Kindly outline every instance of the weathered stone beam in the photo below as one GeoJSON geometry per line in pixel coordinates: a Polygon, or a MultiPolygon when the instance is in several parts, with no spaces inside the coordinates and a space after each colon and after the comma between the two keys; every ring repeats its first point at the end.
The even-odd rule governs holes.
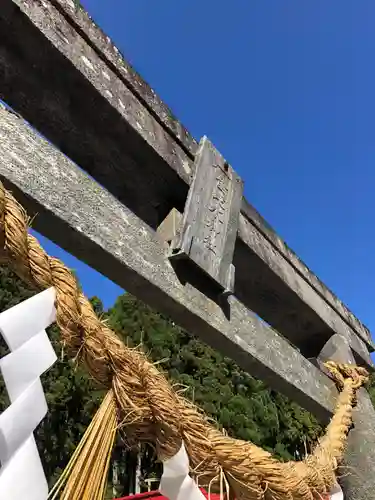
{"type": "Polygon", "coordinates": [[[365,341],[373,341],[369,330],[347,307],[308,267],[288,246],[284,240],[281,239],[275,231],[257,211],[257,210],[244,199],[242,206],[242,213],[259,231],[264,238],[279,252],[301,277],[305,279],[322,299],[334,309],[344,322],[365,341]]]}
{"type": "Polygon", "coordinates": [[[317,356],[326,341],[332,336],[332,332],[337,332],[347,339],[356,355],[369,366],[373,365],[369,352],[365,343],[354,333],[352,329],[333,308],[329,306],[322,296],[316,292],[281,253],[277,252],[271,243],[265,239],[257,227],[245,218],[240,218],[239,233],[241,240],[245,243],[242,258],[239,249],[235,263],[236,267],[242,270],[236,282],[236,293],[237,297],[246,296],[248,305],[259,314],[273,324],[281,325],[285,322],[280,331],[288,330],[288,339],[299,347],[307,357],[317,356]],[[254,267],[248,259],[247,247],[249,246],[257,257],[254,267]],[[280,296],[283,300],[281,307],[277,307],[280,296]],[[271,292],[271,297],[267,297],[267,287],[271,292]],[[318,317],[311,315],[312,311],[318,312],[318,317]],[[264,280],[262,286],[257,286],[260,280],[264,280]],[[290,305],[284,310],[286,301],[290,305]],[[285,285],[289,287],[285,293],[285,285]],[[306,323],[301,325],[302,320],[306,323]]]}
{"type": "Polygon", "coordinates": [[[112,70],[147,108],[155,119],[156,119],[192,158],[195,154],[199,145],[177,118],[173,114],[171,110],[125,59],[119,50],[111,40],[89,16],[87,12],[77,3],[71,0],[49,0],[69,21],[85,37],[87,41],[100,58],[104,58],[106,63],[112,70]]]}
{"type": "Polygon", "coordinates": [[[117,179],[110,189],[117,198],[125,203],[146,222],[155,228],[173,206],[183,209],[191,174],[192,161],[187,157],[184,149],[171,137],[164,124],[160,124],[155,118],[155,113],[146,108],[130,90],[126,81],[118,76],[98,52],[65,16],[48,1],[23,0],[16,2],[9,0],[0,0],[0,97],[10,105],[46,137],[103,185],[108,185],[108,179],[117,179]]]}
{"type": "MultiPolygon", "coordinates": [[[[156,228],[174,206],[182,212],[193,173],[193,158],[197,146],[194,140],[155,94],[123,59],[112,43],[89,18],[85,12],[69,0],[0,0],[0,95],[56,145],[148,224],[156,228]]],[[[312,333],[319,349],[334,331],[333,324],[343,335],[349,327],[352,336],[355,331],[372,351],[371,337],[368,331],[332,293],[308,269],[265,222],[252,206],[243,200],[241,228],[255,226],[265,248],[271,245],[275,258],[285,260],[285,267],[294,270],[297,278],[286,282],[284,273],[269,270],[266,263],[253,247],[252,239],[240,230],[235,258],[237,271],[236,292],[243,303],[259,312],[271,324],[302,349],[310,349],[308,340],[312,333]],[[294,282],[306,281],[318,298],[305,303],[298,287],[294,288],[294,282]],[[244,280],[249,262],[253,262],[252,279],[244,280]],[[327,322],[327,315],[338,318],[327,322]],[[252,286],[256,282],[256,291],[252,286]]]]}
{"type": "Polygon", "coordinates": [[[154,231],[107,191],[35,132],[20,118],[4,109],[0,109],[0,177],[27,209],[31,215],[38,214],[33,221],[33,227],[44,234],[64,249],[72,253],[153,307],[170,316],[182,326],[234,360],[245,370],[268,383],[273,388],[282,392],[312,412],[325,422],[332,412],[337,392],[333,383],[275,331],[264,323],[234,297],[230,298],[230,310],[226,311],[195,288],[191,281],[195,277],[185,277],[175,271],[167,257],[168,246],[154,231]]]}

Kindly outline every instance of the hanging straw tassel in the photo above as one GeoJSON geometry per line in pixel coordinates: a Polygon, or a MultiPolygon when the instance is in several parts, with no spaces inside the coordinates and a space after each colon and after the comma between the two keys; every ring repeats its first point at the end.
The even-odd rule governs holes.
{"type": "Polygon", "coordinates": [[[108,471],[116,434],[117,421],[116,406],[112,390],[110,390],[105,397],[100,407],[86,431],[72,457],[62,475],[49,494],[49,499],[54,500],[60,494],[60,500],[103,500],[106,490],[108,471]]]}

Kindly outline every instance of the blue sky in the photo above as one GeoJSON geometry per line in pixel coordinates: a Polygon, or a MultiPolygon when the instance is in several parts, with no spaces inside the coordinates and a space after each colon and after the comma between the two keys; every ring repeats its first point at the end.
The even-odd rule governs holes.
{"type": "MultiPolygon", "coordinates": [[[[374,56],[375,50],[375,2],[371,0],[356,2],[344,0],[236,0],[230,2],[207,0],[178,1],[174,0],[81,0],[84,6],[96,21],[114,41],[128,60],[154,88],[196,138],[206,134],[244,179],[247,198],[314,271],[370,328],[375,329],[374,299],[375,265],[374,202],[375,180],[374,102],[375,76],[374,56]]],[[[47,243],[48,250],[58,255],[77,270],[87,294],[100,296],[109,306],[119,292],[118,288],[47,243]]]]}

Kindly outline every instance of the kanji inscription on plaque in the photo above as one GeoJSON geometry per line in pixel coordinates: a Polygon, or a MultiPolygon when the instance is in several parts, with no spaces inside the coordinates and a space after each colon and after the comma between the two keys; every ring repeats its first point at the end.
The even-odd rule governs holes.
{"type": "Polygon", "coordinates": [[[234,268],[232,263],[243,190],[243,183],[241,179],[206,137],[201,140],[195,161],[195,176],[190,188],[178,236],[172,241],[172,257],[186,257],[192,260],[207,274],[212,278],[227,292],[232,292],[234,284],[234,268]]]}

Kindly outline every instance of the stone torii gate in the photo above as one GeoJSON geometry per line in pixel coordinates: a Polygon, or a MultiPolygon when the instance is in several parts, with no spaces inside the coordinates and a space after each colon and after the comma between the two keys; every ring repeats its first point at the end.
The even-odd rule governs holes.
{"type": "MultiPolygon", "coordinates": [[[[206,137],[197,143],[154,92],[126,62],[111,41],[72,0],[0,0],[0,97],[22,116],[0,107],[0,177],[31,214],[38,214],[33,227],[47,237],[153,307],[170,316],[178,323],[233,359],[244,369],[290,397],[326,423],[332,413],[337,394],[334,384],[320,368],[321,362],[327,358],[360,364],[373,370],[370,352],[375,351],[370,332],[326,286],[306,267],[242,195],[242,180],[206,137]]],[[[348,468],[342,482],[347,500],[370,500],[375,497],[375,413],[365,389],[361,390],[350,436],[346,461],[348,468]]]]}

